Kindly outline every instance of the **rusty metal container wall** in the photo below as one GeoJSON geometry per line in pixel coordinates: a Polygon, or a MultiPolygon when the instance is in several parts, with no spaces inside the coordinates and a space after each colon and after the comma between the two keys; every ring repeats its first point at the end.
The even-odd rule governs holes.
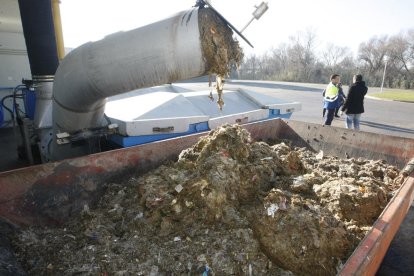
{"type": "MultiPolygon", "coordinates": [[[[53,211],[61,204],[78,204],[78,200],[86,202],[96,197],[95,193],[103,183],[108,182],[108,178],[124,176],[130,173],[139,174],[161,165],[163,161],[175,159],[182,150],[192,146],[205,133],[201,133],[133,147],[105,152],[21,169],[7,172],[0,173],[0,217],[5,217],[17,222],[21,221],[28,223],[42,222],[46,217],[59,222],[59,218],[64,219],[65,215],[61,214],[57,216],[53,215],[53,211]],[[47,203],[43,202],[47,197],[64,199],[68,202],[62,202],[47,200],[47,203]],[[86,190],[85,198],[77,198],[77,193],[73,193],[73,189],[78,189],[80,194],[86,190]],[[37,203],[36,193],[42,196],[37,203]],[[62,194],[57,198],[55,193],[62,194]],[[31,202],[29,207],[26,202],[31,202]]],[[[332,127],[329,128],[314,124],[294,121],[284,121],[280,119],[275,119],[248,124],[244,126],[251,134],[254,139],[268,141],[282,139],[288,139],[294,146],[307,147],[316,151],[323,149],[326,155],[337,155],[342,157],[343,152],[347,151],[351,157],[365,157],[375,159],[382,159],[401,168],[414,156],[414,140],[410,139],[364,132],[354,132],[350,130],[332,127]],[[345,134],[350,137],[356,137],[354,142],[350,139],[341,140],[340,136],[345,134]],[[358,145],[362,140],[366,148],[358,150],[358,145]],[[325,138],[320,143],[321,135],[325,138]]],[[[71,208],[75,213],[77,208],[71,208]]]]}
{"type": "Polygon", "coordinates": [[[341,158],[347,158],[347,156],[356,158],[360,157],[377,160],[381,159],[402,169],[414,155],[414,139],[387,135],[361,131],[355,131],[337,127],[323,126],[324,125],[303,122],[292,120],[286,120],[284,124],[280,124],[280,128],[276,138],[292,141],[293,145],[300,147],[307,147],[317,151],[322,150],[325,155],[332,155],[341,158]]]}
{"type": "Polygon", "coordinates": [[[206,71],[206,65],[202,53],[198,21],[198,9],[193,9],[188,11],[184,11],[164,20],[139,28],[129,31],[112,34],[99,41],[87,43],[69,53],[61,63],[56,73],[53,90],[53,119],[55,131],[60,132],[71,132],[83,129],[100,126],[102,122],[106,100],[107,97],[127,92],[135,89],[153,86],[191,78],[203,75],[206,71]]]}

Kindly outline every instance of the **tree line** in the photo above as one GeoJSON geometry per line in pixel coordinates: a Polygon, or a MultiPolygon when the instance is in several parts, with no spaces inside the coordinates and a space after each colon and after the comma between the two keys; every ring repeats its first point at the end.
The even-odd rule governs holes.
{"type": "Polygon", "coordinates": [[[281,44],[260,55],[253,54],[246,57],[239,69],[237,77],[241,79],[266,80],[297,82],[325,83],[329,75],[333,73],[339,73],[344,83],[349,84],[354,73],[361,73],[369,86],[381,86],[384,68],[387,65],[384,87],[408,89],[414,88],[414,29],[410,29],[391,36],[374,36],[360,45],[356,55],[347,47],[343,47],[328,43],[322,51],[317,51],[317,37],[315,29],[309,29],[305,31],[299,32],[289,38],[287,42],[281,44]]]}

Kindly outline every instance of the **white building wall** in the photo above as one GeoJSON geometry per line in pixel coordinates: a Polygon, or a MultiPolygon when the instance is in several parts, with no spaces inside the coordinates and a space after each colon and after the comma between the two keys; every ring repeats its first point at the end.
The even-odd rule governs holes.
{"type": "MultiPolygon", "coordinates": [[[[14,87],[21,83],[22,78],[31,79],[30,67],[21,23],[18,5],[18,1],[12,0],[0,0],[0,27],[0,99],[7,95],[11,94],[13,90],[4,90],[1,88],[14,87]]],[[[3,110],[4,114],[4,121],[10,121],[10,115],[7,111],[3,110]]],[[[8,107],[11,107],[12,100],[9,99],[5,102],[8,107]]]]}

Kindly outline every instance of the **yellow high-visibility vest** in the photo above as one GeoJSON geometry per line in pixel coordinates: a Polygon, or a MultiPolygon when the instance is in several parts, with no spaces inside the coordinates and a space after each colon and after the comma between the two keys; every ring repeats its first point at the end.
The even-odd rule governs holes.
{"type": "Polygon", "coordinates": [[[339,88],[334,85],[334,84],[331,83],[330,82],[325,91],[325,100],[332,102],[336,100],[338,98],[339,92],[339,88]]]}

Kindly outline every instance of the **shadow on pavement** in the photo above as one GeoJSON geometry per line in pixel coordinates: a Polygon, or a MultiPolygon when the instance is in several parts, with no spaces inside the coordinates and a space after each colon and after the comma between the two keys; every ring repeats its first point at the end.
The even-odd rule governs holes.
{"type": "Polygon", "coordinates": [[[403,128],[390,125],[377,123],[368,121],[360,121],[360,124],[365,126],[369,126],[369,127],[382,129],[391,131],[407,133],[412,134],[414,134],[414,129],[403,128]]]}
{"type": "Polygon", "coordinates": [[[251,81],[245,82],[234,81],[230,81],[228,82],[232,84],[241,85],[255,87],[259,87],[275,89],[281,89],[298,91],[307,92],[317,92],[322,94],[323,89],[309,87],[293,85],[283,84],[274,83],[260,82],[251,81]]]}

